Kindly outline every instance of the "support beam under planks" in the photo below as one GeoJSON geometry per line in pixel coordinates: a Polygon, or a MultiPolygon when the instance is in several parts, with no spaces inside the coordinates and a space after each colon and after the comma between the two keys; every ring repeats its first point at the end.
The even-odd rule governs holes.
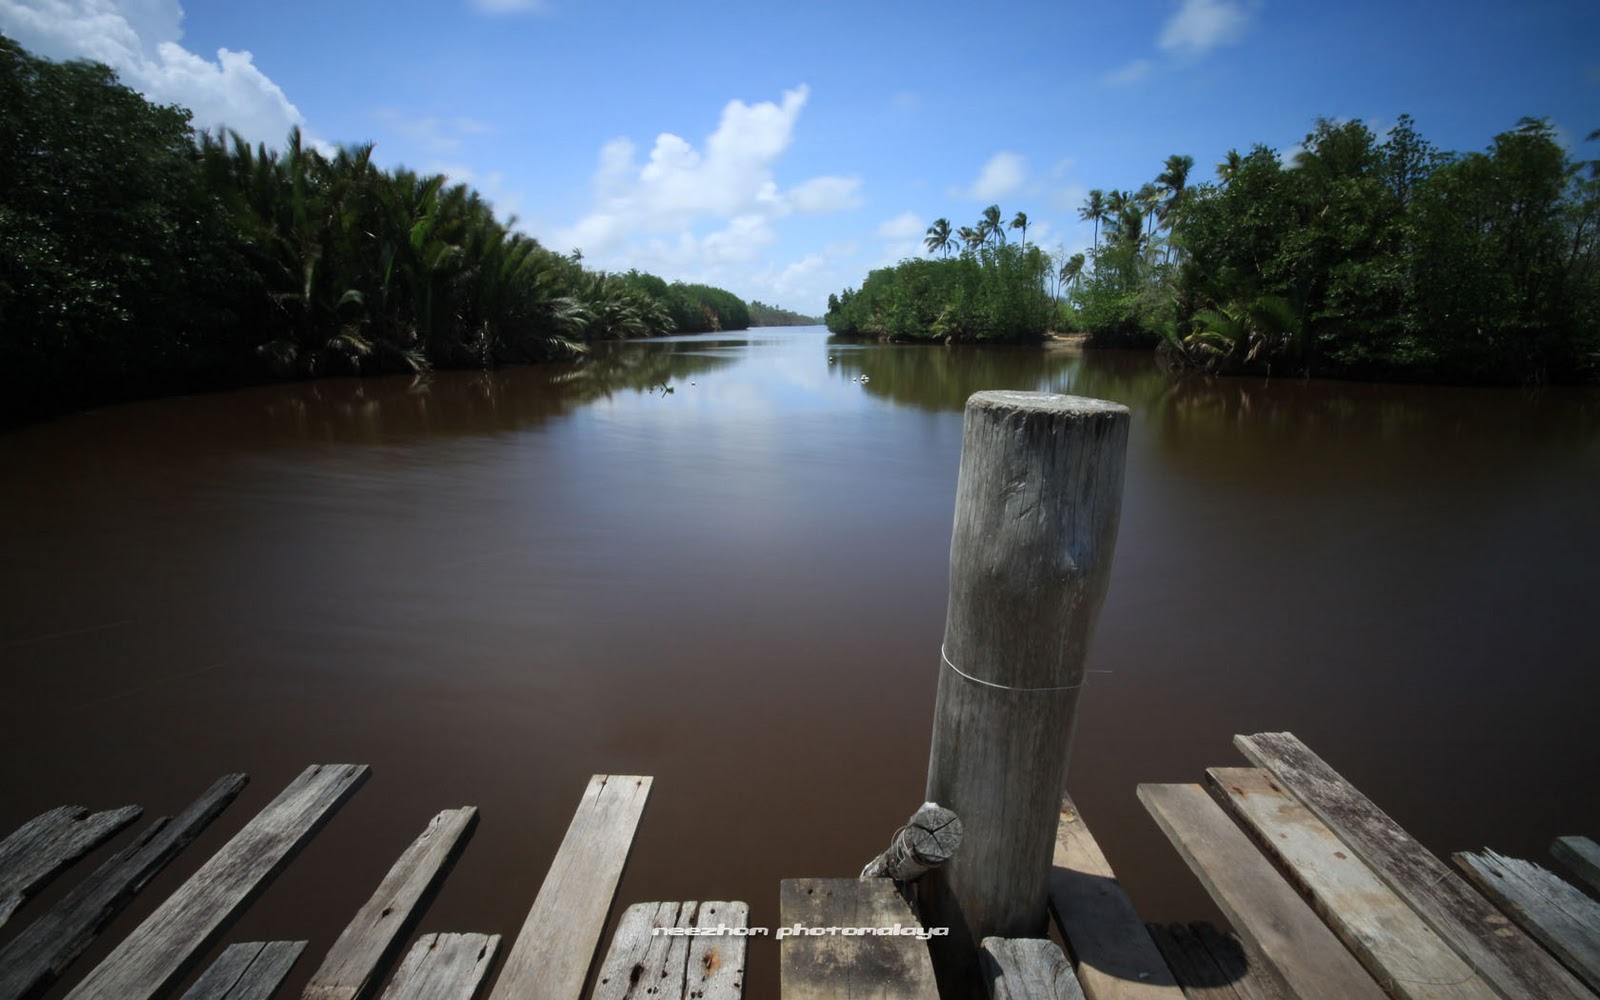
{"type": "Polygon", "coordinates": [[[1253,957],[1259,958],[1290,993],[1306,1000],[1380,1000],[1384,992],[1285,880],[1199,785],[1139,785],[1140,799],[1240,935],[1253,957]]]}
{"type": "Polygon", "coordinates": [[[1487,851],[1481,853],[1459,852],[1452,857],[1468,878],[1593,989],[1600,991],[1600,904],[1539,865],[1487,851]]]}
{"type": "Polygon", "coordinates": [[[1077,966],[1077,976],[1087,1000],[1182,1000],[1182,994],[1172,974],[1071,798],[1062,798],[1049,886],[1049,905],[1077,966]]]}
{"type": "Polygon", "coordinates": [[[341,804],[364,782],[369,772],[365,765],[313,765],[305,770],[144,921],[69,994],[69,1000],[146,1000],[163,995],[180,978],[241,910],[285,866],[341,804]]]}
{"type": "Polygon", "coordinates": [[[1426,924],[1416,912],[1388,887],[1300,802],[1277,786],[1266,772],[1255,768],[1211,768],[1207,772],[1213,794],[1252,833],[1262,850],[1275,860],[1327,924],[1391,996],[1405,1000],[1496,1000],[1498,994],[1426,924]]]}
{"type": "Polygon", "coordinates": [[[268,1000],[282,983],[306,946],[306,941],[237,943],[230,945],[185,994],[181,1000],[268,1000]]]}
{"type": "Polygon", "coordinates": [[[60,806],[30,820],[0,842],[0,926],[4,926],[11,915],[26,898],[39,890],[73,862],[133,822],[142,813],[140,807],[132,805],[92,814],[82,806],[60,806]]]}
{"type": "Polygon", "coordinates": [[[596,775],[591,778],[560,847],[494,987],[492,1000],[577,1000],[599,944],[604,925],[650,793],[651,776],[596,775]]]}
{"type": "Polygon", "coordinates": [[[1559,837],[1552,846],[1552,854],[1590,886],[1593,891],[1600,892],[1600,847],[1590,838],[1578,836],[1559,837]]]}
{"type": "Polygon", "coordinates": [[[1564,1000],[1587,1000],[1593,995],[1570,973],[1475,890],[1290,732],[1235,736],[1235,744],[1252,763],[1270,772],[1276,783],[1299,799],[1503,996],[1564,1000]]]}
{"type": "Polygon", "coordinates": [[[442,811],[428,823],[421,835],[404,851],[374,892],[334,943],[302,994],[305,1000],[354,1000],[374,993],[382,970],[394,959],[424,900],[446,875],[466,843],[478,819],[475,806],[442,811]]]}
{"type": "Polygon", "coordinates": [[[492,965],[500,940],[498,935],[470,934],[429,934],[421,937],[403,960],[380,1000],[475,1000],[492,965]]]}
{"type": "Polygon", "coordinates": [[[130,903],[137,893],[233,801],[248,781],[242,773],[223,776],[173,820],[157,819],[138,834],[135,841],[114,855],[0,949],[0,1000],[17,1000],[34,994],[59,977],[93,940],[99,930],[130,903]]]}
{"type": "Polygon", "coordinates": [[[890,878],[860,879],[785,879],[780,886],[780,975],[782,996],[787,1000],[927,1000],[939,996],[926,942],[915,935],[923,928],[890,878]],[[844,930],[904,930],[912,933],[880,934],[844,934],[844,930]]]}

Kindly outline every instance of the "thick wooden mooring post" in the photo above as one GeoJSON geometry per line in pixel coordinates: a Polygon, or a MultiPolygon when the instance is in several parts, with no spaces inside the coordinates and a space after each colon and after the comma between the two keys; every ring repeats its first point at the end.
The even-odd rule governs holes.
{"type": "Polygon", "coordinates": [[[967,402],[951,551],[949,603],[941,660],[926,797],[955,811],[964,825],[964,842],[956,858],[924,879],[923,923],[952,929],[936,959],[942,976],[970,982],[977,971],[977,944],[986,937],[1037,937],[1045,935],[1048,878],[1074,720],[1090,636],[1107,588],[1120,512],[1129,412],[1120,404],[1071,396],[999,391],[977,393],[967,402]]]}

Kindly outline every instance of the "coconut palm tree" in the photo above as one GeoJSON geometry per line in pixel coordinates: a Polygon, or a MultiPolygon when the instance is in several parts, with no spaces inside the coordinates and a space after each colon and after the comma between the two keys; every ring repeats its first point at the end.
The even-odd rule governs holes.
{"type": "Polygon", "coordinates": [[[1098,189],[1091,189],[1079,213],[1080,221],[1091,221],[1094,225],[1094,251],[1098,250],[1098,234],[1100,221],[1108,215],[1104,191],[1098,189]]]}
{"type": "Polygon", "coordinates": [[[1010,224],[1010,228],[1015,229],[1020,229],[1022,233],[1022,244],[1024,249],[1026,249],[1026,234],[1029,223],[1029,220],[1025,212],[1018,211],[1010,224]]]}
{"type": "Polygon", "coordinates": [[[987,236],[996,237],[999,244],[1004,245],[1006,241],[1001,211],[998,205],[994,204],[984,210],[981,224],[987,236]]]}
{"type": "Polygon", "coordinates": [[[1070,287],[1076,284],[1081,278],[1086,259],[1084,254],[1076,253],[1067,259],[1060,269],[1060,277],[1063,283],[1070,287]]]}
{"type": "MultiPolygon", "coordinates": [[[[1175,230],[1181,218],[1186,196],[1188,176],[1194,164],[1193,156],[1175,154],[1167,158],[1164,170],[1156,177],[1156,185],[1168,195],[1156,213],[1170,233],[1175,230]]],[[[1170,262],[1172,246],[1169,242],[1166,261],[1170,262]]]]}
{"type": "Polygon", "coordinates": [[[1237,173],[1242,163],[1242,157],[1236,149],[1230,149],[1226,154],[1224,160],[1216,164],[1216,173],[1222,185],[1226,186],[1237,173]]]}
{"type": "Polygon", "coordinates": [[[962,241],[964,252],[971,252],[987,240],[987,235],[972,227],[963,226],[957,232],[957,237],[962,241]]]}
{"type": "Polygon", "coordinates": [[[946,218],[939,218],[928,228],[924,242],[929,252],[942,252],[947,258],[952,246],[952,231],[950,221],[946,218]]]}

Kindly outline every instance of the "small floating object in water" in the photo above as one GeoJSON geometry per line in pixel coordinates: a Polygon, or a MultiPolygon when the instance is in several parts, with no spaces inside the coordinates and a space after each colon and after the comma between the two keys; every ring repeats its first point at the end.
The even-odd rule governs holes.
{"type": "Polygon", "coordinates": [[[863,374],[860,378],[861,383],[865,384],[869,381],[869,377],[863,374]]]}
{"type": "Polygon", "coordinates": [[[859,377],[852,377],[852,382],[856,382],[859,381],[859,377]]]}
{"type": "Polygon", "coordinates": [[[693,387],[697,385],[697,383],[693,381],[691,381],[691,387],[693,387]]]}
{"type": "Polygon", "coordinates": [[[837,359],[833,356],[829,356],[827,359],[828,363],[834,363],[837,359]]]}

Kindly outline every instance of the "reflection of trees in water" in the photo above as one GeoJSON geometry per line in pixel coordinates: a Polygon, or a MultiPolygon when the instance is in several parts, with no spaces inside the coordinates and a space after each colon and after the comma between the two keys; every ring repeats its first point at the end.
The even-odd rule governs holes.
{"type": "Polygon", "coordinates": [[[598,344],[587,361],[577,365],[515,366],[487,372],[447,372],[409,377],[322,380],[258,391],[273,393],[261,411],[261,431],[279,437],[351,443],[377,443],[417,437],[490,434],[530,428],[618,392],[650,392],[686,381],[691,377],[733,363],[735,357],[710,354],[706,342],[659,343],[637,342],[621,344],[598,344]]]}
{"type": "Polygon", "coordinates": [[[1053,392],[1126,401],[1150,391],[1146,384],[1165,381],[1148,354],[1129,354],[1118,364],[1098,364],[1080,352],[1044,348],[910,345],[848,345],[831,339],[826,351],[837,360],[831,367],[837,377],[846,379],[863,374],[869,376],[866,392],[896,403],[928,410],[961,410],[974,392],[999,389],[1053,392]]]}

